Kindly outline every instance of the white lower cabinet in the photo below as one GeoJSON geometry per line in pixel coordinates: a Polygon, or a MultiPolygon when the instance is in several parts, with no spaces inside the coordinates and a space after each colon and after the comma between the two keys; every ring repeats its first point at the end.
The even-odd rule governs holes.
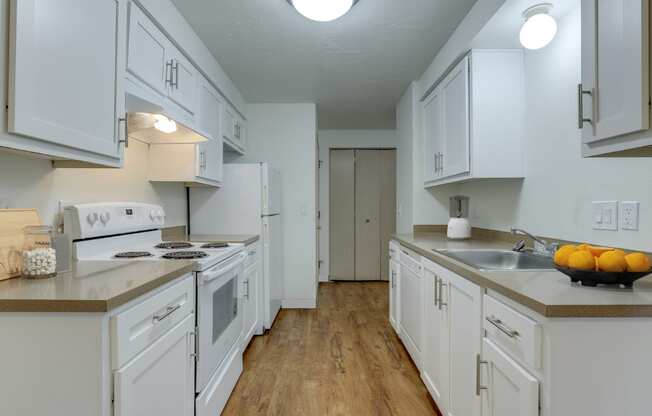
{"type": "Polygon", "coordinates": [[[417,368],[421,367],[422,324],[421,293],[422,267],[419,260],[419,256],[402,248],[400,255],[400,273],[401,279],[400,302],[400,331],[399,335],[417,368]]]}
{"type": "Polygon", "coordinates": [[[141,416],[145,415],[168,416],[190,416],[194,414],[194,377],[195,379],[194,338],[195,315],[187,315],[184,320],[118,371],[114,375],[115,391],[114,416],[141,416]]]}
{"type": "Polygon", "coordinates": [[[389,266],[390,275],[389,290],[389,319],[390,323],[396,332],[399,333],[400,311],[400,291],[399,287],[400,281],[400,263],[396,260],[390,257],[389,266]]]}
{"type": "Polygon", "coordinates": [[[243,297],[243,323],[242,350],[246,349],[254,335],[258,335],[262,333],[262,322],[259,298],[261,294],[260,288],[261,286],[261,263],[259,259],[260,254],[258,248],[258,244],[253,244],[246,247],[247,256],[245,276],[242,282],[243,297]]]}
{"type": "Polygon", "coordinates": [[[481,388],[483,392],[482,409],[482,416],[537,416],[539,412],[539,381],[531,375],[490,340],[485,338],[483,342],[483,361],[477,363],[481,366],[486,365],[486,371],[480,372],[485,375],[481,388]]]}
{"type": "Polygon", "coordinates": [[[482,288],[448,270],[422,258],[424,266],[424,310],[424,346],[422,354],[422,377],[442,412],[449,416],[480,416],[480,394],[477,389],[477,358],[481,353],[482,327],[482,288]]]}

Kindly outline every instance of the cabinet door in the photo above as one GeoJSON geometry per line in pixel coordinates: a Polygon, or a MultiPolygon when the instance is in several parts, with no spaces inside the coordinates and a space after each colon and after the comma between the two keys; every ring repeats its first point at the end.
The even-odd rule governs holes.
{"type": "Polygon", "coordinates": [[[172,45],[169,50],[172,66],[168,91],[169,98],[189,113],[193,115],[197,113],[199,80],[199,74],[194,66],[172,45]]]}
{"type": "Polygon", "coordinates": [[[423,339],[422,378],[427,388],[440,410],[446,414],[447,403],[448,397],[442,393],[448,391],[448,358],[443,355],[444,350],[443,345],[448,338],[443,335],[444,328],[442,320],[444,315],[443,307],[439,309],[438,290],[439,275],[428,268],[424,267],[423,285],[424,301],[423,339]]]}
{"type": "Polygon", "coordinates": [[[448,339],[443,353],[450,365],[449,386],[447,416],[480,416],[480,398],[476,391],[476,373],[477,356],[481,353],[482,331],[482,295],[481,288],[465,279],[458,276],[450,271],[446,271],[445,282],[441,288],[443,305],[447,313],[446,323],[448,339]]]}
{"type": "Polygon", "coordinates": [[[470,120],[469,97],[469,57],[463,59],[445,79],[442,83],[443,95],[443,104],[444,150],[439,162],[443,177],[449,177],[469,172],[470,156],[470,120]]]}
{"type": "Polygon", "coordinates": [[[413,344],[407,346],[410,353],[418,355],[411,358],[420,366],[420,355],[422,340],[421,316],[422,312],[421,301],[421,277],[411,270],[403,265],[401,265],[401,286],[400,290],[401,300],[401,313],[400,317],[401,323],[401,337],[407,337],[408,343],[413,344]],[[410,351],[415,348],[417,351],[410,351]]]}
{"type": "Polygon", "coordinates": [[[649,4],[648,0],[582,0],[582,86],[580,118],[589,118],[591,122],[582,122],[582,136],[585,144],[649,128],[649,40],[648,36],[649,4]]]}
{"type": "Polygon", "coordinates": [[[161,95],[167,95],[171,66],[167,53],[170,43],[164,35],[133,1],[129,7],[129,35],[127,61],[127,70],[145,84],[161,95]]]}
{"type": "Polygon", "coordinates": [[[483,416],[537,416],[539,412],[539,389],[538,380],[531,375],[502,351],[492,342],[485,338],[483,342],[483,356],[487,367],[485,384],[487,388],[483,394],[483,416]]]}
{"type": "Polygon", "coordinates": [[[223,172],[223,151],[221,139],[210,139],[204,142],[198,143],[196,146],[197,157],[196,155],[196,176],[199,178],[205,179],[216,182],[222,182],[223,172]]]}
{"type": "Polygon", "coordinates": [[[248,269],[245,274],[245,277],[242,283],[244,305],[243,307],[244,311],[243,315],[244,325],[243,348],[246,348],[249,342],[258,329],[258,325],[259,321],[258,316],[257,294],[259,275],[259,265],[255,264],[248,269]]]}
{"type": "Polygon", "coordinates": [[[390,259],[389,264],[390,281],[389,282],[389,317],[390,323],[396,332],[399,333],[399,324],[400,320],[398,315],[399,309],[399,301],[398,297],[399,289],[398,282],[399,284],[399,278],[400,266],[398,262],[390,259]]]}
{"type": "Polygon", "coordinates": [[[115,372],[114,378],[115,386],[115,416],[141,416],[145,415],[168,416],[190,416],[194,414],[194,368],[195,364],[194,353],[194,334],[195,317],[193,313],[121,369],[115,372]]]}
{"type": "Polygon", "coordinates": [[[222,105],[221,118],[221,130],[223,138],[228,141],[230,145],[234,145],[234,116],[233,111],[228,104],[222,105]]]}
{"type": "Polygon", "coordinates": [[[90,2],[79,0],[63,0],[54,2],[47,0],[13,0],[11,6],[11,52],[8,131],[64,146],[118,159],[122,155],[120,118],[125,117],[124,68],[126,21],[126,2],[122,0],[103,0],[90,2]]]}
{"type": "Polygon", "coordinates": [[[437,179],[441,174],[440,166],[440,161],[443,150],[443,107],[442,102],[443,97],[441,88],[437,88],[426,100],[423,107],[423,126],[424,148],[424,182],[427,183],[437,179]]]}

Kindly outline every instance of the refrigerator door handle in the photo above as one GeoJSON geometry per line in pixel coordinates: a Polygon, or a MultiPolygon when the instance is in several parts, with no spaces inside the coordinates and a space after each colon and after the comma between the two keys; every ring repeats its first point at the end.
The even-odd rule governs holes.
{"type": "Polygon", "coordinates": [[[266,214],[260,216],[263,218],[272,217],[282,215],[279,213],[275,213],[277,214],[266,214]]]}

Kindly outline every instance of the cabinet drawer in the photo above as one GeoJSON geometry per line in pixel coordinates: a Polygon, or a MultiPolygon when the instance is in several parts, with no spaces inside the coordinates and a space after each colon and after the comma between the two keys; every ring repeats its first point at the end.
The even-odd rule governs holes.
{"type": "Polygon", "coordinates": [[[258,243],[254,243],[245,247],[245,252],[247,253],[247,257],[245,259],[245,269],[249,268],[252,265],[256,264],[259,260],[261,254],[259,245],[258,243]]]}
{"type": "Polygon", "coordinates": [[[488,295],[484,295],[484,314],[483,325],[486,332],[486,336],[515,358],[537,369],[541,368],[542,329],[540,324],[510,307],[488,295]]]}
{"type": "Polygon", "coordinates": [[[194,311],[194,276],[190,274],[181,281],[125,311],[111,318],[112,369],[120,368],[138,353],[142,351],[194,311]]]}

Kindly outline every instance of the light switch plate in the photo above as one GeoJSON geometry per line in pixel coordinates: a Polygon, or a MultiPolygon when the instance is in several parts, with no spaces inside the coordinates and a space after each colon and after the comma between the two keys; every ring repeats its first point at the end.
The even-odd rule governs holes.
{"type": "Polygon", "coordinates": [[[618,231],[618,201],[593,201],[593,229],[598,230],[605,230],[618,231]]]}
{"type": "Polygon", "coordinates": [[[637,201],[622,201],[620,208],[621,213],[620,217],[621,229],[625,230],[629,230],[638,231],[639,227],[639,207],[640,203],[637,201]]]}

